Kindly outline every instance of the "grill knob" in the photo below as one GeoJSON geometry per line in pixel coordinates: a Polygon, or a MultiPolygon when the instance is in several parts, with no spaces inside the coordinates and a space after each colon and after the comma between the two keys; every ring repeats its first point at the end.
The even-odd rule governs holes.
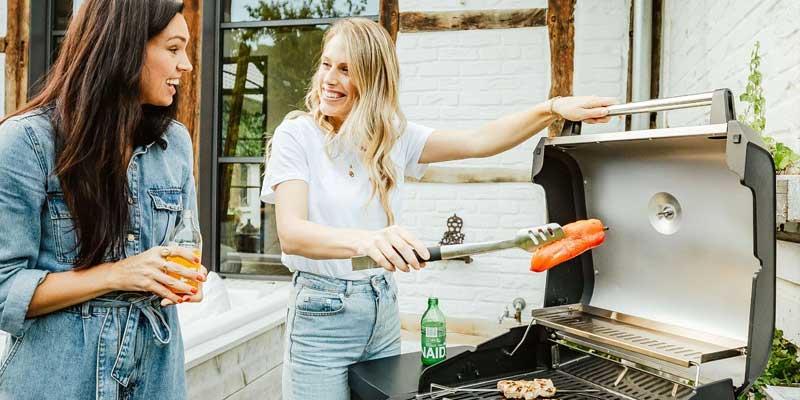
{"type": "Polygon", "coordinates": [[[648,205],[648,216],[651,226],[658,232],[665,235],[671,235],[679,231],[682,214],[682,209],[680,204],[676,198],[670,194],[665,192],[659,192],[652,196],[648,205]]]}

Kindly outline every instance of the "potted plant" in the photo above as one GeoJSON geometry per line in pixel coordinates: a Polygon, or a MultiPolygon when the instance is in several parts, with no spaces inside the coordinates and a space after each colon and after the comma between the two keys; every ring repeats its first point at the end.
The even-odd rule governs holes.
{"type": "Polygon", "coordinates": [[[775,161],[776,173],[776,211],[777,235],[778,239],[791,241],[800,243],[800,155],[791,148],[769,136],[763,134],[766,126],[765,108],[766,104],[761,86],[762,76],[759,69],[760,65],[760,43],[756,42],[751,55],[747,85],[744,93],[740,95],[740,101],[746,104],[744,113],[739,116],[739,120],[761,134],[768,147],[775,161]]]}

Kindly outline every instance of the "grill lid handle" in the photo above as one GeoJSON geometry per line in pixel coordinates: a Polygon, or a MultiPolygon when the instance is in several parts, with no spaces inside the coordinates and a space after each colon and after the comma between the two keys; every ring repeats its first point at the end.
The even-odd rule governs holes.
{"type": "MultiPolygon", "coordinates": [[[[607,107],[610,116],[627,115],[641,113],[648,113],[668,110],[689,108],[705,106],[711,106],[710,124],[726,123],[736,119],[732,92],[728,89],[719,89],[711,92],[659,99],[655,99],[637,102],[614,105],[607,107]]],[[[562,131],[560,136],[580,135],[582,122],[565,121],[562,131]]]]}

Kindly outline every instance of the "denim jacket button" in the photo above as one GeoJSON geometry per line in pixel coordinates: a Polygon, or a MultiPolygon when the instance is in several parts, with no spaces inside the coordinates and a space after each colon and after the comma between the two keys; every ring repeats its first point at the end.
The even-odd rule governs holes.
{"type": "Polygon", "coordinates": [[[128,197],[128,204],[133,205],[135,202],[133,198],[132,197],[128,197]]]}
{"type": "Polygon", "coordinates": [[[136,237],[135,236],[134,234],[128,234],[127,237],[127,241],[132,242],[134,241],[136,237]]]}

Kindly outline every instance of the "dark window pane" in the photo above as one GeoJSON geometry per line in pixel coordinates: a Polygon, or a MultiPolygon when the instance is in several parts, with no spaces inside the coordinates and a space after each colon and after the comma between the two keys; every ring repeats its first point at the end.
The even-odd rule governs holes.
{"type": "Polygon", "coordinates": [[[86,0],[52,0],[53,13],[52,30],[55,31],[65,31],[73,15],[86,0]]]}
{"type": "Polygon", "coordinates": [[[222,87],[222,105],[220,141],[220,157],[263,157],[266,143],[275,129],[289,111],[303,108],[303,101],[310,79],[319,57],[323,32],[326,26],[311,26],[228,30],[224,32],[223,44],[222,87]]]}
{"type": "Polygon", "coordinates": [[[269,20],[328,18],[355,16],[378,15],[378,0],[221,0],[223,22],[261,21],[269,20]]]}
{"type": "Polygon", "coordinates": [[[73,13],[82,2],[82,0],[53,0],[53,30],[60,31],[66,30],[73,13]]]}
{"type": "Polygon", "coordinates": [[[289,270],[280,263],[281,252],[276,229],[273,205],[260,202],[260,189],[264,168],[263,163],[220,164],[220,255],[220,272],[267,275],[290,275],[289,270]]]}
{"type": "Polygon", "coordinates": [[[60,52],[61,47],[63,43],[65,36],[64,36],[58,35],[60,36],[54,36],[52,40],[52,43],[53,47],[51,50],[51,64],[55,64],[55,62],[60,52]]]}

